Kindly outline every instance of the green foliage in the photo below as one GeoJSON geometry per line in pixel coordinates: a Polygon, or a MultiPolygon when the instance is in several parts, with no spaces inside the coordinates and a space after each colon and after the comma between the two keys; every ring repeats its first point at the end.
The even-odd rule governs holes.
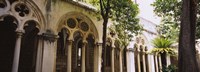
{"type": "Polygon", "coordinates": [[[181,1],[179,0],[157,0],[151,5],[154,6],[154,11],[156,14],[157,15],[161,17],[162,17],[162,19],[161,23],[158,27],[158,31],[161,36],[177,41],[178,41],[179,30],[180,28],[179,24],[180,22],[181,6],[181,1]]]}
{"type": "Polygon", "coordinates": [[[154,47],[157,48],[169,48],[173,43],[174,42],[166,38],[157,37],[159,38],[155,38],[152,42],[154,47]]]}
{"type": "Polygon", "coordinates": [[[159,54],[166,53],[170,55],[176,55],[177,54],[175,49],[169,47],[173,44],[173,41],[170,40],[166,38],[162,38],[158,37],[160,38],[155,38],[152,42],[152,43],[155,48],[154,48],[149,52],[152,54],[156,54],[161,53],[159,54]]]}
{"type": "MultiPolygon", "coordinates": [[[[138,22],[139,24],[139,19],[135,17],[138,15],[139,11],[138,5],[134,3],[130,0],[101,0],[103,4],[102,8],[100,8],[99,0],[92,0],[88,1],[88,2],[94,5],[99,9],[102,9],[104,15],[106,14],[106,10],[109,9],[110,9],[108,14],[108,18],[110,18],[111,19],[113,23],[110,27],[110,31],[111,31],[115,32],[120,40],[120,42],[123,44],[121,45],[127,46],[130,41],[131,41],[134,34],[136,35],[140,33],[142,30],[142,26],[139,25],[138,22]],[[108,1],[110,1],[109,6],[108,5],[108,1]]],[[[103,15],[102,17],[104,17],[103,15]]]]}
{"type": "Polygon", "coordinates": [[[177,55],[177,53],[175,49],[169,48],[154,48],[148,53],[156,55],[154,54],[161,54],[165,52],[166,53],[169,55],[173,56],[177,55]]]}
{"type": "Polygon", "coordinates": [[[162,69],[163,72],[177,72],[175,71],[179,68],[177,66],[170,64],[172,65],[166,66],[165,65],[162,69]]]}
{"type": "Polygon", "coordinates": [[[137,18],[136,17],[139,12],[138,6],[139,5],[135,4],[129,0],[112,0],[116,2],[113,2],[113,5],[110,6],[114,9],[111,10],[112,15],[111,13],[111,17],[113,21],[114,22],[116,22],[111,26],[114,26],[110,28],[112,28],[117,32],[115,33],[119,36],[118,37],[122,43],[122,45],[127,46],[128,46],[129,42],[132,41],[133,36],[138,34],[142,31],[142,26],[139,25],[138,22],[139,24],[139,19],[137,18]]]}
{"type": "MultiPolygon", "coordinates": [[[[173,40],[178,41],[178,37],[180,28],[180,20],[181,10],[182,0],[155,0],[155,2],[151,5],[154,6],[154,11],[156,14],[157,15],[161,17],[162,17],[162,21],[160,25],[159,24],[158,28],[159,26],[158,31],[162,36],[169,38],[173,40]]],[[[196,10],[198,11],[197,14],[198,12],[197,20],[198,18],[197,22],[197,26],[196,30],[197,30],[196,34],[196,38],[200,38],[200,32],[197,31],[200,31],[200,15],[199,17],[200,13],[200,6],[198,6],[199,8],[196,10]]],[[[198,1],[198,4],[200,4],[200,1],[198,1]]]]}

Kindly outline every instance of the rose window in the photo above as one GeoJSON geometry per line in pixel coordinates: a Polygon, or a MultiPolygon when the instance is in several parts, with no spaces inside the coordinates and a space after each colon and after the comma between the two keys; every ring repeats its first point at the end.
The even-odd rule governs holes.
{"type": "Polygon", "coordinates": [[[82,22],[80,25],[81,30],[86,31],[90,30],[89,29],[89,27],[87,23],[86,22],[82,22]]]}
{"type": "Polygon", "coordinates": [[[67,23],[68,27],[73,28],[77,27],[76,26],[76,21],[74,19],[70,18],[67,20],[67,23]]]}

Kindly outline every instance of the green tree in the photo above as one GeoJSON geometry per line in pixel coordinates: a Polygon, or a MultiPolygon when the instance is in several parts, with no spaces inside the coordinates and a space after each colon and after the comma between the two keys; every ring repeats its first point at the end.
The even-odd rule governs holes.
{"type": "Polygon", "coordinates": [[[155,14],[162,18],[161,24],[158,27],[158,31],[161,36],[166,37],[173,40],[178,41],[178,38],[177,38],[179,34],[180,24],[179,26],[180,21],[181,7],[181,3],[183,3],[179,0],[157,0],[151,5],[154,6],[154,10],[155,14]]]}
{"type": "Polygon", "coordinates": [[[159,38],[155,38],[152,42],[152,43],[154,47],[151,51],[150,53],[156,54],[160,54],[161,56],[162,62],[161,60],[162,64],[162,67],[165,67],[167,65],[166,61],[167,63],[166,59],[166,55],[168,54],[171,55],[175,55],[176,54],[175,50],[170,47],[173,43],[174,42],[166,38],[158,37],[159,38]]]}
{"type": "MultiPolygon", "coordinates": [[[[102,54],[103,61],[102,72],[105,72],[105,64],[104,62],[106,58],[105,59],[106,54],[105,56],[106,40],[107,30],[108,26],[107,28],[108,20],[111,19],[114,23],[115,21],[116,25],[120,26],[124,26],[123,30],[127,30],[125,31],[128,32],[128,30],[132,30],[129,32],[132,32],[137,33],[138,31],[138,30],[142,27],[138,25],[138,21],[139,21],[136,17],[137,13],[138,15],[139,9],[138,11],[138,6],[131,1],[133,0],[98,0],[100,1],[96,0],[91,0],[90,3],[95,4],[95,6],[99,7],[100,13],[103,20],[103,39],[102,37],[103,42],[102,46],[103,50],[102,48],[103,56],[102,54]],[[100,3],[97,3],[98,2],[100,3]]],[[[126,35],[126,34],[124,31],[122,34],[126,35]]],[[[119,34],[121,33],[116,33],[119,34]]]]}
{"type": "Polygon", "coordinates": [[[179,40],[179,48],[178,65],[178,71],[181,72],[199,72],[198,65],[196,57],[195,42],[195,36],[196,20],[197,16],[196,18],[197,12],[197,2],[198,4],[197,0],[183,0],[182,11],[181,18],[181,22],[179,40]]]}
{"type": "Polygon", "coordinates": [[[138,11],[139,11],[137,6],[139,5],[135,4],[131,3],[133,2],[127,3],[129,2],[123,2],[123,0],[118,1],[120,2],[115,3],[116,7],[114,7],[115,11],[113,11],[114,15],[113,14],[112,19],[114,23],[110,26],[110,30],[115,32],[117,35],[119,39],[122,44],[123,47],[126,48],[132,40],[134,36],[134,35],[138,35],[143,30],[142,26],[137,23],[139,23],[139,19],[137,18],[136,17],[138,13],[138,11]],[[123,9],[116,6],[121,6],[126,9],[123,9]],[[125,4],[126,3],[128,4],[125,4]]]}
{"type": "MultiPolygon", "coordinates": [[[[163,25],[167,24],[171,24],[171,26],[175,28],[179,28],[180,26],[179,44],[179,63],[178,68],[179,72],[199,72],[199,71],[196,58],[195,55],[196,54],[195,49],[195,38],[200,38],[200,32],[195,33],[197,32],[194,30],[200,31],[200,18],[199,14],[200,9],[198,5],[199,5],[199,1],[195,0],[161,0],[157,0],[152,4],[155,8],[154,12],[159,16],[163,18],[163,25]],[[196,16],[197,13],[197,17],[196,16]],[[196,25],[197,23],[197,27],[196,25]],[[197,19],[197,22],[196,20],[197,19]]],[[[164,29],[160,31],[169,31],[164,29]]],[[[171,36],[175,36],[177,37],[179,36],[173,35],[171,36]]],[[[179,32],[178,30],[177,32],[179,32]]]]}
{"type": "MultiPolygon", "coordinates": [[[[154,11],[156,14],[157,15],[160,17],[162,17],[162,19],[161,23],[158,27],[158,31],[162,36],[170,38],[170,39],[178,41],[178,40],[177,36],[179,35],[180,27],[180,20],[181,20],[180,18],[182,5],[182,1],[180,0],[157,0],[151,5],[154,6],[154,11]]],[[[197,19],[198,19],[197,21],[197,25],[196,30],[199,31],[200,31],[200,16],[198,16],[197,19]]],[[[197,32],[195,36],[197,36],[194,38],[200,38],[200,32],[197,32]]],[[[197,14],[200,15],[200,6],[198,6],[197,10],[197,14]]],[[[197,3],[200,4],[200,2],[197,3]]]]}

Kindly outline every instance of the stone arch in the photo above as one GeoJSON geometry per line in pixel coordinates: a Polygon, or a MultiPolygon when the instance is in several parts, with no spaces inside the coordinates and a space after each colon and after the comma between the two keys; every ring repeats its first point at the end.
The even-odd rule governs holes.
{"type": "Polygon", "coordinates": [[[35,23],[36,25],[36,29],[37,27],[40,31],[41,27],[38,22],[39,21],[36,21],[32,19],[28,20],[22,24],[25,24],[22,26],[23,28],[29,25],[27,24],[30,23],[35,23]]]}
{"type": "Polygon", "coordinates": [[[83,44],[83,40],[82,33],[79,31],[75,31],[77,32],[74,32],[73,36],[74,40],[72,46],[73,44],[72,49],[72,72],[81,72],[82,64],[82,59],[83,55],[82,57],[83,53],[82,55],[83,51],[83,46],[82,48],[83,44]]]}
{"type": "Polygon", "coordinates": [[[121,49],[119,50],[123,50],[123,48],[121,48],[121,41],[120,43],[119,39],[116,39],[114,43],[115,47],[121,49]]]}
{"type": "Polygon", "coordinates": [[[67,71],[67,67],[68,63],[67,65],[68,55],[69,57],[68,53],[68,49],[69,41],[68,43],[69,34],[68,29],[64,28],[62,28],[60,32],[58,34],[59,37],[57,41],[57,50],[56,57],[57,55],[56,60],[56,72],[66,72],[67,71]]]}
{"type": "Polygon", "coordinates": [[[94,56],[95,58],[94,54],[95,44],[95,39],[93,34],[88,34],[86,40],[87,42],[85,56],[86,54],[86,60],[85,58],[86,64],[86,72],[93,72],[94,70],[94,56]]]}
{"type": "Polygon", "coordinates": [[[40,30],[38,29],[37,24],[35,21],[31,20],[32,21],[27,21],[26,24],[27,25],[23,27],[24,31],[24,33],[22,37],[21,47],[20,52],[19,67],[19,72],[24,72],[35,71],[36,65],[37,52],[38,48],[38,42],[39,38],[38,34],[40,30]]]}
{"type": "Polygon", "coordinates": [[[0,8],[0,13],[1,11],[0,16],[9,15],[11,15],[15,17],[15,19],[16,17],[19,25],[19,29],[22,30],[23,30],[23,26],[27,21],[31,20],[35,20],[38,24],[39,26],[37,27],[40,27],[40,30],[44,30],[45,24],[46,24],[45,19],[41,11],[38,7],[32,0],[20,1],[15,1],[11,4],[8,0],[4,0],[6,3],[6,7],[4,8],[0,8]],[[22,10],[24,11],[19,13],[20,10],[22,10]],[[26,16],[24,16],[25,14],[29,14],[26,16]],[[23,9],[20,8],[22,7],[23,9]],[[23,15],[23,16],[22,16],[19,15],[23,15]]]}
{"type": "Polygon", "coordinates": [[[113,46],[113,42],[111,37],[107,37],[106,45],[108,45],[112,47],[113,46]]]}
{"type": "MultiPolygon", "coordinates": [[[[77,25],[76,28],[76,29],[80,29],[81,28],[77,28],[78,27],[80,27],[78,25],[80,24],[78,23],[77,22],[80,20],[87,23],[89,26],[89,31],[86,32],[93,32],[95,39],[95,41],[98,41],[99,39],[99,35],[95,25],[94,26],[94,22],[87,16],[82,13],[74,11],[70,12],[69,12],[62,16],[58,22],[57,32],[58,31],[63,27],[65,27],[69,29],[71,28],[67,27],[67,19],[71,19],[69,18],[75,19],[75,23],[76,21],[77,25]]],[[[84,31],[80,31],[83,32],[84,34],[84,31]]]]}
{"type": "Polygon", "coordinates": [[[0,58],[1,56],[0,63],[0,67],[2,71],[11,72],[13,61],[15,47],[16,41],[16,36],[17,38],[16,34],[18,33],[15,32],[17,28],[18,24],[17,24],[13,22],[17,19],[16,18],[10,15],[7,15],[1,18],[3,19],[0,22],[0,34],[1,32],[0,39],[1,37],[0,44],[0,58]]]}
{"type": "Polygon", "coordinates": [[[19,20],[14,16],[9,14],[5,14],[1,16],[0,17],[0,21],[3,21],[5,17],[12,17],[13,18],[15,22],[14,22],[18,27],[19,23],[19,20]]]}
{"type": "MultiPolygon", "coordinates": [[[[123,60],[123,58],[121,58],[122,60],[120,60],[120,55],[121,56],[123,56],[119,54],[123,53],[121,51],[122,49],[120,45],[120,41],[119,40],[115,40],[114,45],[115,45],[114,52],[114,72],[120,72],[120,64],[121,66],[120,61],[124,61],[123,60]]],[[[122,67],[123,67],[123,66],[122,65],[122,67]]]]}

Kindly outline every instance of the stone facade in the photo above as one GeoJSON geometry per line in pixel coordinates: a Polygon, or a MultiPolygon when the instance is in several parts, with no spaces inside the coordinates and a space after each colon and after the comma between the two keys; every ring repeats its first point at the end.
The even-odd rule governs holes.
{"type": "MultiPolygon", "coordinates": [[[[83,2],[78,1],[62,0],[0,0],[0,30],[1,36],[0,44],[1,48],[0,53],[1,57],[0,62],[0,69],[4,72],[101,72],[102,62],[102,24],[103,20],[98,18],[99,15],[94,7],[87,4],[83,2]]],[[[114,38],[111,33],[108,33],[107,41],[106,54],[106,61],[103,62],[106,63],[105,72],[155,72],[153,56],[149,56],[144,52],[152,48],[149,42],[151,39],[155,37],[154,31],[150,31],[148,27],[141,36],[138,36],[142,42],[138,42],[138,49],[131,47],[127,49],[121,47],[119,41],[118,43],[117,38],[114,38]],[[141,53],[141,58],[137,58],[138,60],[134,57],[140,57],[134,53],[141,53]],[[141,67],[143,65],[142,69],[136,69],[136,61],[138,65],[137,68],[141,67]]],[[[148,26],[150,22],[142,23],[146,26],[148,26]]],[[[155,27],[154,25],[152,26],[150,27],[155,27]]]]}

